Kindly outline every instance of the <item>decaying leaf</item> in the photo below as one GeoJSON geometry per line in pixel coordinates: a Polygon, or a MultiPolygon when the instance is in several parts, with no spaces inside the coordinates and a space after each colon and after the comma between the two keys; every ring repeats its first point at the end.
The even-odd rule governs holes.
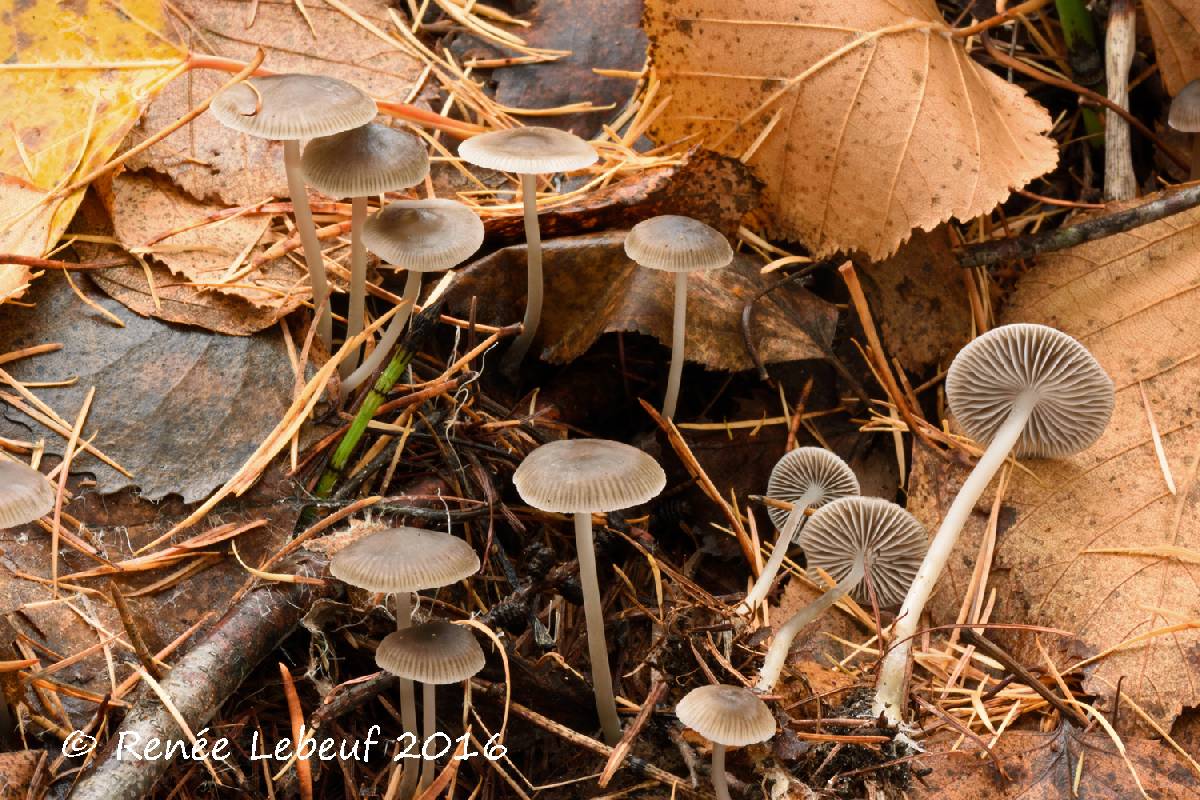
{"type": "MultiPolygon", "coordinates": [[[[94,473],[99,493],[110,493],[129,486],[139,487],[143,496],[152,500],[177,493],[190,503],[199,500],[234,474],[279,420],[290,403],[296,380],[279,330],[248,337],[223,336],[137,316],[91,287],[84,275],[74,277],[77,284],[96,303],[125,322],[121,329],[86,305],[73,293],[60,273],[36,282],[28,295],[32,308],[13,308],[0,317],[0,353],[49,342],[63,343],[63,349],[5,366],[16,379],[25,382],[76,380],[72,385],[34,389],[36,395],[65,418],[73,420],[89,387],[97,389],[83,436],[135,475],[131,480],[83,453],[73,461],[73,471],[94,473]]],[[[27,441],[45,437],[47,453],[61,454],[66,441],[6,404],[0,422],[3,435],[27,441]]]]}
{"type": "MultiPolygon", "coordinates": [[[[177,0],[173,5],[171,32],[197,52],[248,61],[259,45],[268,53],[263,66],[278,72],[303,72],[327,75],[347,80],[383,99],[403,102],[422,68],[415,58],[378,38],[329,3],[264,2],[249,4],[236,0],[177,0]],[[302,8],[311,20],[312,28],[301,12],[302,8]]],[[[247,205],[287,194],[280,145],[231,132],[209,114],[204,114],[130,162],[132,170],[151,169],[163,173],[196,199],[218,199],[230,205],[247,205]]],[[[131,136],[133,143],[177,120],[229,78],[223,73],[198,69],[185,81],[175,81],[153,102],[131,136]]],[[[346,0],[345,5],[360,13],[381,30],[391,26],[384,0],[346,0]]]]}
{"type": "Polygon", "coordinates": [[[20,751],[0,753],[0,800],[22,800],[30,795],[31,789],[30,783],[39,760],[43,754],[34,750],[24,750],[20,751]]]}
{"type": "MultiPolygon", "coordinates": [[[[556,239],[544,243],[545,297],[539,336],[543,359],[561,364],[581,356],[602,333],[624,331],[651,335],[670,345],[673,309],[673,275],[640,268],[623,254],[624,231],[556,239]]],[[[740,255],[729,268],[694,274],[689,278],[687,358],[713,369],[734,371],[753,368],[740,328],[742,306],[772,280],[760,276],[757,262],[740,255]]],[[[836,308],[803,290],[783,288],[758,301],[754,318],[754,339],[765,363],[825,358],[837,318],[836,308]]],[[[526,255],[524,245],[502,249],[467,266],[456,283],[453,296],[464,306],[471,295],[477,296],[479,320],[505,324],[519,319],[524,300],[526,255]]]]}
{"type": "Polygon", "coordinates": [[[1200,77],[1200,6],[1188,0],[1143,0],[1142,4],[1154,42],[1158,68],[1169,93],[1174,97],[1191,80],[1200,77]]]}
{"type": "MultiPolygon", "coordinates": [[[[136,120],[144,104],[183,62],[184,53],[153,34],[163,26],[164,15],[161,0],[128,0],[120,5],[99,0],[63,4],[52,0],[33,0],[8,5],[0,31],[0,53],[4,54],[4,70],[0,72],[0,93],[4,98],[4,130],[0,138],[0,252],[40,256],[52,247],[72,218],[83,194],[82,189],[65,196],[46,198],[107,162],[136,120]]],[[[0,264],[0,302],[20,295],[30,276],[26,267],[0,264]]]]}
{"type": "Polygon", "coordinates": [[[876,259],[887,256],[917,228],[929,230],[952,217],[966,221],[993,208],[1014,189],[1052,168],[1058,159],[1047,113],[1020,90],[974,62],[947,28],[932,0],[861,0],[855,3],[728,0],[649,0],[645,16],[652,60],[671,104],[652,129],[660,143],[687,138],[729,155],[745,157],[767,184],[766,197],[779,236],[799,239],[818,254],[857,249],[876,259]]]}
{"type": "MultiPolygon", "coordinates": [[[[999,593],[993,621],[1037,624],[1073,631],[1083,653],[1061,653],[1060,669],[1076,663],[1077,655],[1100,656],[1086,666],[1085,690],[1110,699],[1122,677],[1121,692],[1143,706],[1165,728],[1184,706],[1200,705],[1200,627],[1200,479],[1200,407],[1195,398],[1200,379],[1200,331],[1194,322],[1200,298],[1200,211],[1192,210],[1126,233],[1044,257],[1022,278],[1002,320],[1044,323],[1076,336],[1096,357],[1116,382],[1116,408],[1103,438],[1085,452],[1062,460],[1028,462],[1032,475],[1015,472],[1006,494],[990,583],[999,593]],[[1165,465],[1157,458],[1150,418],[1160,433],[1165,465]]],[[[911,493],[913,511],[927,523],[938,521],[964,477],[964,471],[917,447],[911,493]]],[[[970,575],[990,499],[983,499],[931,605],[937,621],[953,622],[970,575]]],[[[1044,666],[1044,660],[1027,636],[1014,645],[1025,664],[1044,666]]],[[[1123,722],[1136,717],[1123,708],[1123,722]]]]}
{"type": "Polygon", "coordinates": [[[907,795],[914,800],[980,800],[1061,800],[1074,797],[1083,800],[1128,800],[1145,796],[1153,800],[1182,800],[1200,797],[1200,776],[1194,773],[1185,760],[1158,740],[1124,739],[1125,757],[1103,731],[1084,735],[1059,732],[1045,734],[1022,731],[1006,731],[992,749],[1011,781],[1004,781],[997,773],[993,761],[969,744],[950,753],[940,748],[951,745],[943,740],[930,747],[931,755],[921,760],[933,772],[912,786],[907,795]]]}

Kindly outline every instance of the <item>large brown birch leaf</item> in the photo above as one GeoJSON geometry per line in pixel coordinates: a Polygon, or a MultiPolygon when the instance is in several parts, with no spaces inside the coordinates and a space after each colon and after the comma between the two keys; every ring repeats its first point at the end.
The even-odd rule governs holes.
{"type": "Polygon", "coordinates": [[[661,143],[686,137],[726,154],[741,156],[753,149],[749,162],[767,184],[766,199],[774,213],[775,235],[800,239],[818,254],[857,249],[876,259],[887,256],[917,228],[928,230],[953,217],[965,221],[992,209],[1015,189],[1052,168],[1057,161],[1055,142],[1043,135],[1052,125],[1047,112],[1018,89],[974,62],[943,22],[932,0],[768,0],[647,0],[645,23],[651,42],[651,58],[662,81],[660,96],[673,98],[652,131],[661,143]]]}
{"type": "Polygon", "coordinates": [[[1158,67],[1168,91],[1174,97],[1190,80],[1200,77],[1200,5],[1192,0],[1143,0],[1143,6],[1154,43],[1158,67]]]}
{"type": "MultiPolygon", "coordinates": [[[[1070,630],[1078,640],[1057,653],[1060,669],[1078,663],[1078,656],[1101,656],[1085,665],[1085,690],[1110,700],[1120,679],[1122,696],[1134,699],[1166,728],[1185,706],[1200,705],[1200,493],[1197,469],[1200,462],[1200,329],[1195,322],[1200,303],[1200,210],[1192,210],[1142,228],[1044,257],[1020,281],[1002,321],[1046,323],[1077,337],[1096,357],[1116,382],[1116,404],[1112,421],[1100,440],[1085,452],[1066,459],[1026,462],[1033,475],[1015,472],[1005,496],[989,587],[997,589],[999,603],[991,621],[1029,623],[1070,630]],[[1152,411],[1177,493],[1172,494],[1158,462],[1147,411],[1152,411]]],[[[910,490],[914,512],[929,525],[940,519],[966,473],[918,447],[910,490]]],[[[982,499],[931,606],[936,622],[953,622],[967,586],[991,499],[982,499]]],[[[1030,639],[1011,642],[1025,663],[1044,666],[1044,660],[1030,639]]],[[[1137,718],[1126,707],[1119,715],[1124,722],[1137,718]]]]}

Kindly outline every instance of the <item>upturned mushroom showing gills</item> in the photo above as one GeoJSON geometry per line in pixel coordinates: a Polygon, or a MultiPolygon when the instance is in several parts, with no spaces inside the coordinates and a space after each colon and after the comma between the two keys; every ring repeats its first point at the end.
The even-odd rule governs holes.
{"type": "Polygon", "coordinates": [[[542,511],[573,515],[580,575],[584,599],[585,621],[595,700],[605,739],[611,745],[615,745],[621,737],[604,632],[604,620],[597,574],[592,528],[592,513],[605,513],[643,504],[658,495],[665,485],[665,473],[653,457],[631,446],[613,441],[593,439],[553,441],[532,451],[514,472],[513,481],[523,501],[542,511]]]}
{"type": "Polygon", "coordinates": [[[284,146],[284,165],[296,223],[309,273],[319,338],[328,350],[332,344],[332,313],[328,303],[329,289],[320,245],[312,217],[301,167],[300,140],[328,136],[359,127],[371,121],[378,112],[373,99],[355,86],[335,78],[302,74],[283,74],[249,78],[223,91],[213,99],[210,109],[218,121],[236,131],[259,138],[282,141],[284,146]]]}
{"type": "Polygon", "coordinates": [[[684,725],[702,735],[712,743],[711,778],[717,800],[730,800],[725,764],[726,748],[730,746],[740,747],[766,741],[776,733],[776,722],[767,705],[755,694],[744,687],[728,685],[708,685],[692,690],[680,700],[676,707],[676,716],[684,725]]]}
{"type": "Polygon", "coordinates": [[[1095,442],[1107,427],[1114,406],[1114,388],[1111,379],[1084,346],[1066,334],[1044,325],[1016,324],[998,327],[974,339],[959,352],[946,374],[946,394],[950,410],[964,431],[973,439],[988,445],[945,515],[898,614],[892,637],[893,645],[884,658],[878,678],[872,713],[883,714],[894,725],[904,717],[907,662],[920,618],[965,523],[989,483],[1010,454],[1038,458],[1060,457],[1082,451],[1095,442]]]}
{"type": "MultiPolygon", "coordinates": [[[[418,528],[401,527],[384,529],[363,537],[335,554],[330,563],[330,574],[344,582],[371,592],[390,593],[395,597],[397,631],[404,631],[412,624],[412,593],[451,585],[477,573],[481,565],[475,551],[463,540],[450,534],[418,528]]],[[[402,677],[400,681],[401,715],[405,730],[416,735],[418,731],[413,681],[402,677]]],[[[401,795],[408,799],[417,783],[418,769],[405,770],[401,785],[401,795]]]]}
{"type": "MultiPolygon", "coordinates": [[[[304,149],[301,164],[306,180],[319,192],[333,198],[349,197],[351,201],[351,274],[346,332],[347,340],[362,331],[365,317],[366,255],[362,235],[367,215],[367,197],[409,188],[423,181],[429,173],[429,160],[424,145],[415,136],[380,124],[370,123],[348,131],[312,140],[304,149]]],[[[357,366],[357,354],[352,354],[339,365],[343,378],[357,366]]]]}
{"type": "Polygon", "coordinates": [[[641,266],[674,274],[674,306],[671,362],[662,413],[668,419],[673,418],[676,408],[684,359],[686,332],[687,278],[690,273],[726,267],[733,259],[733,251],[725,237],[715,229],[697,220],[685,216],[663,215],[646,220],[634,226],[625,239],[624,249],[629,258],[641,266]]]}
{"type": "Polygon", "coordinates": [[[506,368],[513,369],[521,363],[533,341],[539,327],[543,300],[542,252],[536,200],[536,175],[574,171],[590,166],[599,158],[592,146],[575,135],[553,128],[531,126],[490,132],[469,138],[461,143],[458,151],[461,158],[475,166],[518,174],[522,199],[527,249],[527,296],[522,331],[505,356],[506,368]]]}
{"type": "Polygon", "coordinates": [[[764,601],[786,556],[787,552],[809,509],[816,509],[838,498],[860,494],[859,483],[853,471],[841,458],[826,449],[814,447],[800,447],[786,453],[774,466],[768,481],[767,496],[772,499],[793,504],[791,511],[769,506],[768,513],[772,521],[780,531],[767,562],[751,590],[737,608],[738,613],[751,613],[764,601]]]}
{"type": "MultiPolygon", "coordinates": [[[[380,668],[407,681],[421,683],[423,687],[423,726],[426,741],[438,731],[436,717],[436,686],[464,681],[478,673],[485,664],[485,656],[474,636],[464,627],[444,621],[432,621],[392,633],[383,639],[376,651],[376,661],[380,668]]],[[[422,791],[432,782],[434,760],[422,758],[423,762],[419,787],[422,791]]]]}
{"type": "Polygon", "coordinates": [[[1189,134],[1191,138],[1190,161],[1190,181],[1200,179],[1200,79],[1193,79],[1171,101],[1168,116],[1168,123],[1171,128],[1189,134]]]}
{"type": "Polygon", "coordinates": [[[881,498],[852,496],[836,500],[818,509],[809,520],[799,538],[810,569],[819,566],[837,582],[816,600],[797,612],[775,632],[756,685],[759,691],[770,692],[779,678],[793,642],[800,631],[849,593],[859,602],[869,602],[868,582],[876,601],[882,607],[893,606],[903,598],[926,551],[928,537],[926,529],[909,513],[895,504],[881,498]]]}
{"type": "Polygon", "coordinates": [[[53,511],[56,496],[54,487],[42,473],[23,463],[4,457],[0,457],[0,529],[12,528],[29,523],[53,511]]]}
{"type": "Polygon", "coordinates": [[[402,334],[413,307],[419,296],[423,273],[448,270],[470,257],[484,241],[484,227],[478,216],[467,206],[451,200],[430,199],[393,202],[371,217],[364,227],[363,237],[367,248],[389,264],[407,269],[403,299],[407,307],[393,316],[375,348],[365,361],[343,381],[343,386],[350,392],[375,372],[402,334]]]}

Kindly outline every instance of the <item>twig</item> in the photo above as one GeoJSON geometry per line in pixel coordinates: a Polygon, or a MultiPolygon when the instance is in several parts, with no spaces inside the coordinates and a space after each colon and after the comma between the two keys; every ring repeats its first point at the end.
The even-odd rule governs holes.
{"type": "Polygon", "coordinates": [[[612,778],[623,762],[632,745],[667,689],[666,682],[659,681],[653,685],[634,720],[626,729],[620,740],[614,748],[599,779],[598,784],[601,788],[606,788],[612,778]]]}
{"type": "Polygon", "coordinates": [[[155,679],[162,680],[164,676],[164,672],[161,666],[155,661],[151,652],[147,646],[128,603],[115,582],[110,580],[109,585],[109,593],[114,607],[117,611],[122,624],[138,659],[147,672],[155,679]]]}
{"type": "Polygon", "coordinates": [[[1082,730],[1089,725],[1079,712],[1069,706],[1022,665],[1004,650],[970,628],[962,628],[958,634],[964,643],[974,646],[977,650],[998,662],[1018,680],[1031,688],[1059,712],[1063,719],[1069,721],[1082,730]]]}

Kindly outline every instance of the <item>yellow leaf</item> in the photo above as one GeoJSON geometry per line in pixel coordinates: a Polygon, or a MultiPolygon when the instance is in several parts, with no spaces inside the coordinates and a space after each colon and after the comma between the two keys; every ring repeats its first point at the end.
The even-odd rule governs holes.
{"type": "MultiPolygon", "coordinates": [[[[58,196],[71,181],[104,164],[113,154],[151,96],[184,66],[187,53],[160,34],[167,26],[161,0],[78,0],[68,3],[51,0],[17,0],[0,25],[0,94],[5,112],[0,122],[0,252],[40,256],[55,244],[75,212],[84,190],[58,196]]],[[[30,277],[27,268],[0,264],[0,303],[21,294],[30,277]]]]}
{"type": "Polygon", "coordinates": [[[671,101],[653,129],[660,143],[688,137],[726,154],[745,158],[764,181],[778,236],[803,240],[817,255],[857,248],[876,260],[888,255],[917,228],[929,230],[952,217],[967,220],[992,209],[1014,189],[1055,166],[1056,146],[1044,133],[1052,125],[1048,114],[1020,90],[972,61],[930,0],[647,0],[645,21],[654,66],[671,101]]]}

